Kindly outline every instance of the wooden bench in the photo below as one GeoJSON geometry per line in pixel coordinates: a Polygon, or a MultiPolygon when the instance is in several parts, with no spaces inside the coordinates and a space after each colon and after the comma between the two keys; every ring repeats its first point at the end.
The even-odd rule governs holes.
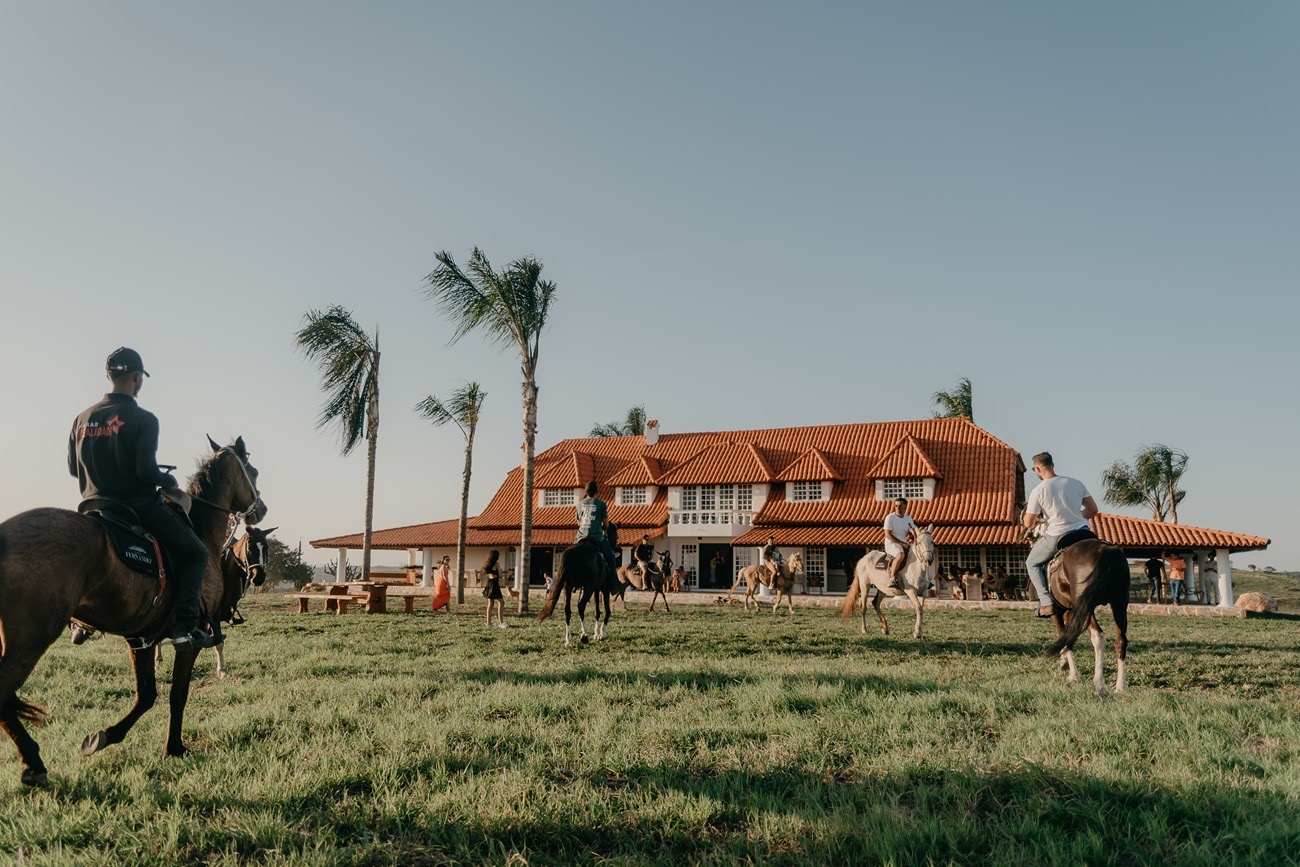
{"type": "Polygon", "coordinates": [[[390,598],[403,600],[404,612],[413,615],[415,600],[428,597],[431,601],[434,596],[434,588],[418,586],[389,586],[386,592],[390,598]]]}
{"type": "Polygon", "coordinates": [[[315,599],[325,599],[325,611],[334,611],[340,614],[346,613],[348,606],[357,601],[356,597],[338,593],[298,593],[289,596],[298,600],[298,613],[308,613],[308,600],[315,599]]]}

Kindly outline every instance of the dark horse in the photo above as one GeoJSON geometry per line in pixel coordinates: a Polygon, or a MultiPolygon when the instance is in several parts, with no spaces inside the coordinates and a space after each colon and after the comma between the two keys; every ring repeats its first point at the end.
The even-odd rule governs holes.
{"type": "MultiPolygon", "coordinates": [[[[235,624],[244,622],[238,612],[238,605],[250,586],[260,588],[266,580],[267,566],[268,538],[276,528],[263,529],[249,526],[246,533],[227,548],[221,559],[221,567],[223,582],[223,593],[212,619],[217,623],[226,622],[235,624]]],[[[224,636],[217,632],[218,643],[214,647],[216,658],[216,675],[225,678],[229,674],[224,655],[224,636]]]]}
{"type": "MultiPolygon", "coordinates": [[[[47,774],[36,743],[22,723],[43,721],[46,712],[16,695],[44,652],[74,617],[93,629],[127,637],[135,675],[136,695],[134,706],[119,722],[86,737],[80,749],[84,756],[121,741],[137,720],[157,699],[154,645],[173,630],[174,583],[167,581],[159,597],[159,583],[122,565],[100,524],[73,511],[40,507],[0,523],[0,724],[17,746],[24,767],[21,778],[28,785],[44,784],[47,774]]],[[[256,488],[257,471],[250,463],[241,437],[225,448],[209,441],[213,451],[192,478],[187,489],[193,499],[191,518],[195,530],[210,552],[210,566],[203,585],[202,609],[216,612],[224,590],[218,562],[233,516],[242,516],[249,524],[262,520],[267,510],[256,488]]],[[[183,756],[182,721],[197,648],[176,653],[170,696],[171,715],[164,748],[168,756],[183,756]]]]}
{"type": "Polygon", "coordinates": [[[1104,636],[1093,612],[1098,608],[1110,604],[1116,630],[1115,646],[1118,659],[1115,692],[1126,692],[1127,612],[1130,578],[1127,560],[1121,548],[1094,538],[1078,542],[1062,550],[1059,564],[1049,572],[1049,588],[1054,596],[1052,617],[1059,634],[1058,640],[1044,653],[1049,656],[1061,655],[1062,669],[1068,669],[1070,683],[1078,680],[1078,671],[1072,648],[1085,627],[1089,629],[1095,654],[1094,688],[1097,696],[1106,696],[1103,663],[1104,636]]]}
{"type": "Polygon", "coordinates": [[[588,638],[585,626],[585,610],[588,600],[596,596],[594,632],[597,640],[603,640],[610,615],[612,587],[602,552],[596,545],[583,540],[562,552],[560,566],[552,586],[537,620],[545,620],[551,615],[557,603],[561,589],[564,593],[566,625],[565,646],[571,646],[571,596],[576,589],[581,591],[578,606],[581,629],[580,641],[587,644],[588,638]],[[601,620],[601,597],[604,601],[604,620],[601,620]]]}

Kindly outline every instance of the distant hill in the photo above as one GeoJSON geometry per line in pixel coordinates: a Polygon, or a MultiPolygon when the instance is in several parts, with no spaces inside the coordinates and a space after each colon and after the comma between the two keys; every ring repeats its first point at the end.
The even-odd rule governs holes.
{"type": "Polygon", "coordinates": [[[1233,568],[1234,591],[1239,597],[1242,593],[1251,591],[1263,593],[1277,600],[1280,613],[1300,615],[1300,572],[1275,572],[1253,571],[1233,568]]]}

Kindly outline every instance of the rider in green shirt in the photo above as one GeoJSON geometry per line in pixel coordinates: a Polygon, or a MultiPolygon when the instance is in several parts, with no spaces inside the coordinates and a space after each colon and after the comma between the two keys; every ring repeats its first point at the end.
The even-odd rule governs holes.
{"type": "Polygon", "coordinates": [[[584,539],[590,539],[601,551],[608,565],[609,572],[613,573],[616,568],[616,558],[610,543],[605,534],[604,527],[608,517],[608,508],[604,501],[596,497],[598,486],[594,480],[586,484],[586,496],[577,505],[575,515],[578,527],[576,541],[580,542],[584,539]]]}

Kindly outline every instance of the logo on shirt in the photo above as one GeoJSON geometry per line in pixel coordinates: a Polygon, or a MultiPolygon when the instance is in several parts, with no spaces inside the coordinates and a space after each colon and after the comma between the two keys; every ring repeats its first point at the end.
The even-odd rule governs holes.
{"type": "Polygon", "coordinates": [[[116,436],[125,424],[116,413],[106,421],[102,423],[91,421],[84,426],[78,429],[77,434],[79,438],[116,436]]]}

